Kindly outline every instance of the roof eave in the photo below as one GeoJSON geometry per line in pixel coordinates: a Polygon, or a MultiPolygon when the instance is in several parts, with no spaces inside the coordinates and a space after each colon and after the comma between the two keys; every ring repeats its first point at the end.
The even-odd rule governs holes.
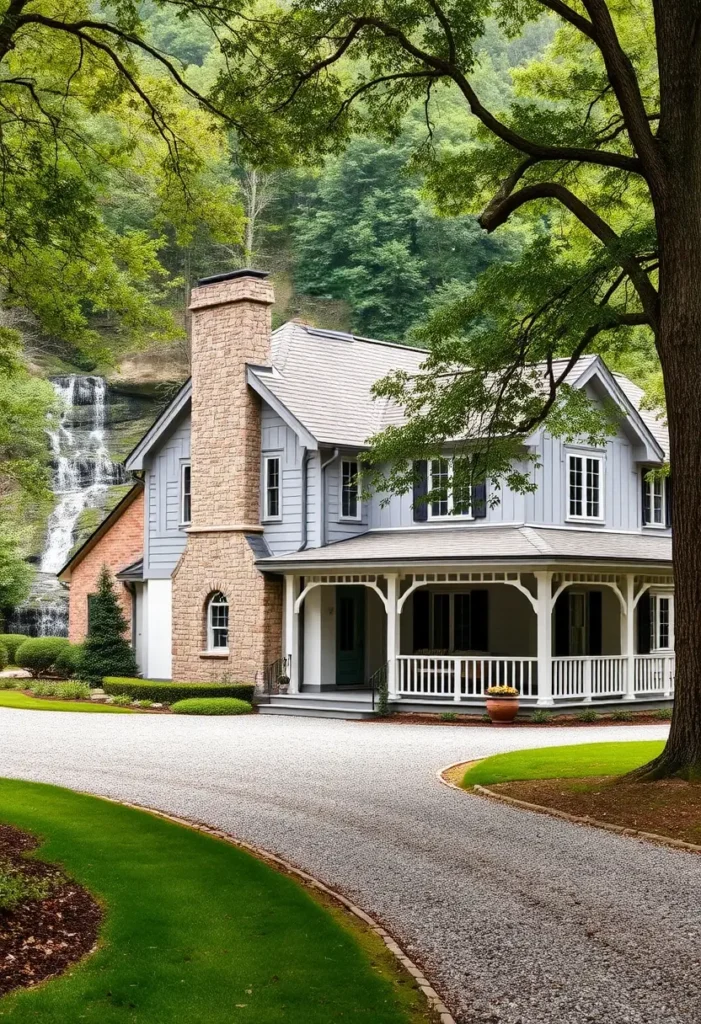
{"type": "Polygon", "coordinates": [[[149,429],[126,458],[124,462],[125,467],[131,471],[140,471],[144,469],[144,460],[148,453],[170,427],[184,409],[191,398],[192,384],[191,379],[188,379],[170,403],[159,415],[149,429]]]}

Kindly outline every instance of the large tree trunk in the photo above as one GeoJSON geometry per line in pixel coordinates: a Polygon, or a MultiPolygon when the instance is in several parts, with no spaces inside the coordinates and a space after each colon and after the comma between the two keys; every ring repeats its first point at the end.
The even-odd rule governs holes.
{"type": "Polygon", "coordinates": [[[657,343],[664,376],[670,435],[670,458],[674,487],[673,528],[673,553],[675,584],[675,643],[676,655],[675,708],[668,742],[661,756],[635,774],[642,779],[669,777],[701,778],[701,11],[697,0],[656,0],[655,7],[661,90],[661,117],[658,137],[663,147],[665,166],[664,188],[652,188],[656,211],[660,259],[660,311],[657,343]]]}

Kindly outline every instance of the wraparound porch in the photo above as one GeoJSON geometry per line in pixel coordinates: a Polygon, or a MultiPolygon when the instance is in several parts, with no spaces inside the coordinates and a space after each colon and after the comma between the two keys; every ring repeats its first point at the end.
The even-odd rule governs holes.
{"type": "Polygon", "coordinates": [[[671,573],[629,572],[593,572],[587,569],[479,570],[460,571],[285,574],[284,650],[292,694],[321,692],[342,695],[375,685],[385,673],[391,702],[434,705],[481,705],[489,686],[506,684],[518,687],[524,704],[543,706],[588,704],[596,702],[669,700],[674,690],[673,593],[671,573]]]}

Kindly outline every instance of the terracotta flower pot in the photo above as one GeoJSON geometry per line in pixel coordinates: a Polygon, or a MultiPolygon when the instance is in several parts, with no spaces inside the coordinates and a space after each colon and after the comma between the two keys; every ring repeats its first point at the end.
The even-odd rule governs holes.
{"type": "Polygon", "coordinates": [[[512,723],[516,717],[519,709],[519,697],[515,696],[491,696],[486,698],[486,709],[492,722],[495,723],[512,723]]]}

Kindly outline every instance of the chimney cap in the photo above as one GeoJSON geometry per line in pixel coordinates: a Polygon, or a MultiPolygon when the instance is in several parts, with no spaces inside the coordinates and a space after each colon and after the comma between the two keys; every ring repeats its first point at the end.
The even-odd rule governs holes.
{"type": "Polygon", "coordinates": [[[244,277],[252,277],[258,279],[266,279],[269,275],[268,271],[250,268],[239,269],[198,279],[198,286],[201,286],[244,277]]]}

